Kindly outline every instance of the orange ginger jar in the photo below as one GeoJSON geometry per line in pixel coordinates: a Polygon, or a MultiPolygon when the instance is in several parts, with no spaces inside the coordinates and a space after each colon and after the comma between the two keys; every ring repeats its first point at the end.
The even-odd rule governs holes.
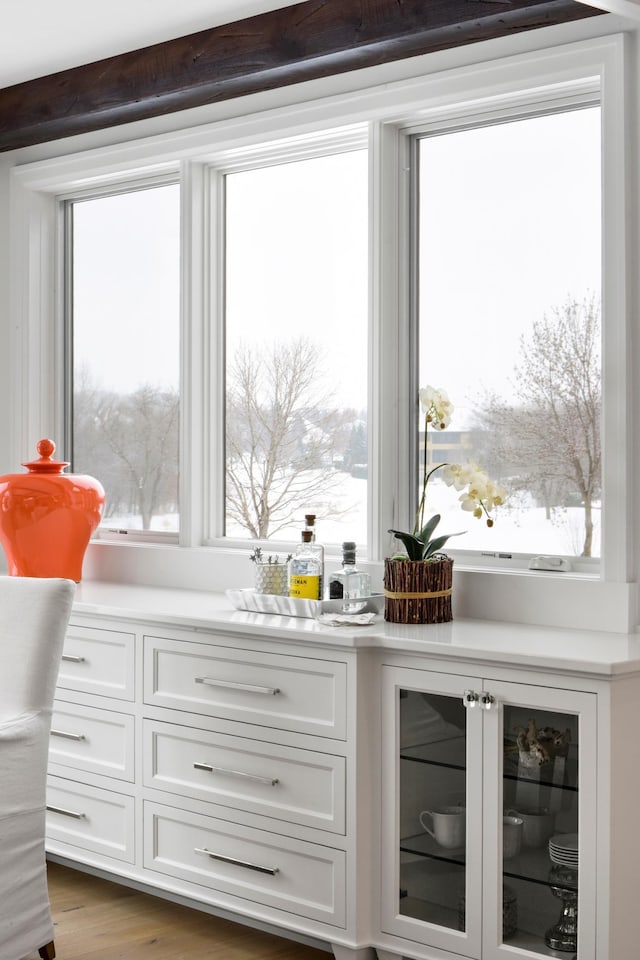
{"type": "Polygon", "coordinates": [[[24,464],[29,473],[0,476],[0,541],[5,551],[10,576],[67,578],[77,582],[81,581],[83,560],[90,538],[100,521],[105,500],[104,488],[96,479],[86,475],[62,473],[68,463],[52,459],[56,444],[44,438],[37,445],[39,459],[24,464]]]}

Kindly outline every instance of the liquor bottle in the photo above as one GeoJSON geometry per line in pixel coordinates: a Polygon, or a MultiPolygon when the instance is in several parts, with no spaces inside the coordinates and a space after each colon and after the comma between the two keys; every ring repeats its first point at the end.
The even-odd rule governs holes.
{"type": "Polygon", "coordinates": [[[316,553],[321,567],[319,599],[323,599],[324,594],[325,553],[324,545],[317,541],[316,526],[316,515],[312,514],[305,514],[305,530],[310,531],[312,535],[311,542],[313,549],[316,553]]]}
{"type": "Polygon", "coordinates": [[[289,596],[294,598],[318,600],[322,599],[321,589],[322,579],[322,568],[317,549],[312,541],[312,531],[306,528],[302,533],[302,541],[289,564],[289,596]]]}
{"type": "Polygon", "coordinates": [[[335,599],[344,598],[342,608],[344,612],[353,613],[363,609],[366,604],[366,600],[370,595],[370,578],[368,574],[360,572],[356,566],[356,543],[351,541],[345,541],[342,546],[343,552],[342,569],[331,574],[329,578],[329,599],[335,599]],[[346,602],[358,600],[361,597],[360,602],[346,602]]]}

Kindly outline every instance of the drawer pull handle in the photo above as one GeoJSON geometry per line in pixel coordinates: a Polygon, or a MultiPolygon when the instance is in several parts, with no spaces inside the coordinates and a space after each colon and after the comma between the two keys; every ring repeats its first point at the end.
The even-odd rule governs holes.
{"type": "Polygon", "coordinates": [[[62,738],[75,741],[82,741],[86,740],[86,736],[83,734],[78,734],[64,731],[56,729],[51,729],[51,736],[62,738]]]}
{"type": "Polygon", "coordinates": [[[208,772],[221,774],[250,780],[259,783],[274,786],[279,783],[278,778],[272,778],[260,776],[245,772],[214,766],[210,764],[198,762],[193,762],[194,769],[203,770],[208,772]]]}
{"type": "Polygon", "coordinates": [[[196,853],[203,854],[214,860],[243,867],[262,873],[268,874],[274,876],[279,873],[279,868],[267,867],[238,859],[214,853],[204,848],[194,848],[196,853]]]}
{"type": "Polygon", "coordinates": [[[204,684],[248,692],[260,693],[270,695],[276,695],[281,692],[279,688],[263,686],[231,681],[217,679],[205,677],[196,677],[194,682],[204,684]]]}
{"type": "Polygon", "coordinates": [[[86,658],[82,656],[66,654],[63,654],[61,658],[63,661],[75,663],[82,663],[86,662],[86,658]]]}
{"type": "Polygon", "coordinates": [[[68,817],[75,819],[86,819],[86,814],[77,812],[67,809],[47,804],[45,809],[50,812],[59,814],[68,817]]]}

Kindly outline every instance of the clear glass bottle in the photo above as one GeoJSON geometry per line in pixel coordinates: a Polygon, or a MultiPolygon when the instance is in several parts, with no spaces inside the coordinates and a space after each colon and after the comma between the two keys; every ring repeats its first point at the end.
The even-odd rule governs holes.
{"type": "Polygon", "coordinates": [[[311,540],[312,547],[316,554],[321,567],[319,599],[323,599],[324,595],[325,555],[325,549],[323,544],[317,541],[316,524],[316,515],[312,514],[305,514],[305,530],[310,531],[312,535],[311,540]]]}
{"type": "Polygon", "coordinates": [[[359,603],[346,601],[369,597],[371,590],[369,575],[358,570],[356,564],[356,544],[350,540],[342,543],[343,554],[342,569],[333,572],[329,579],[329,599],[338,599],[343,598],[345,601],[342,606],[344,612],[354,613],[363,609],[366,604],[362,599],[359,603]]]}
{"type": "Polygon", "coordinates": [[[317,600],[322,599],[322,567],[317,550],[312,540],[312,530],[306,529],[302,531],[302,541],[289,564],[289,596],[300,599],[308,599],[317,600]]]}

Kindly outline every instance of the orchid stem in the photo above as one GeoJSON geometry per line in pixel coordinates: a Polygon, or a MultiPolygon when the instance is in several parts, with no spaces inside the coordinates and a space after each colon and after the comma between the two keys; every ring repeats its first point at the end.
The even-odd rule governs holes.
{"type": "Polygon", "coordinates": [[[429,416],[425,416],[424,439],[424,456],[423,479],[421,498],[418,507],[414,523],[413,535],[418,536],[424,527],[424,515],[426,504],[426,497],[428,481],[433,473],[447,465],[446,463],[438,464],[430,470],[428,470],[428,430],[429,416]]]}

